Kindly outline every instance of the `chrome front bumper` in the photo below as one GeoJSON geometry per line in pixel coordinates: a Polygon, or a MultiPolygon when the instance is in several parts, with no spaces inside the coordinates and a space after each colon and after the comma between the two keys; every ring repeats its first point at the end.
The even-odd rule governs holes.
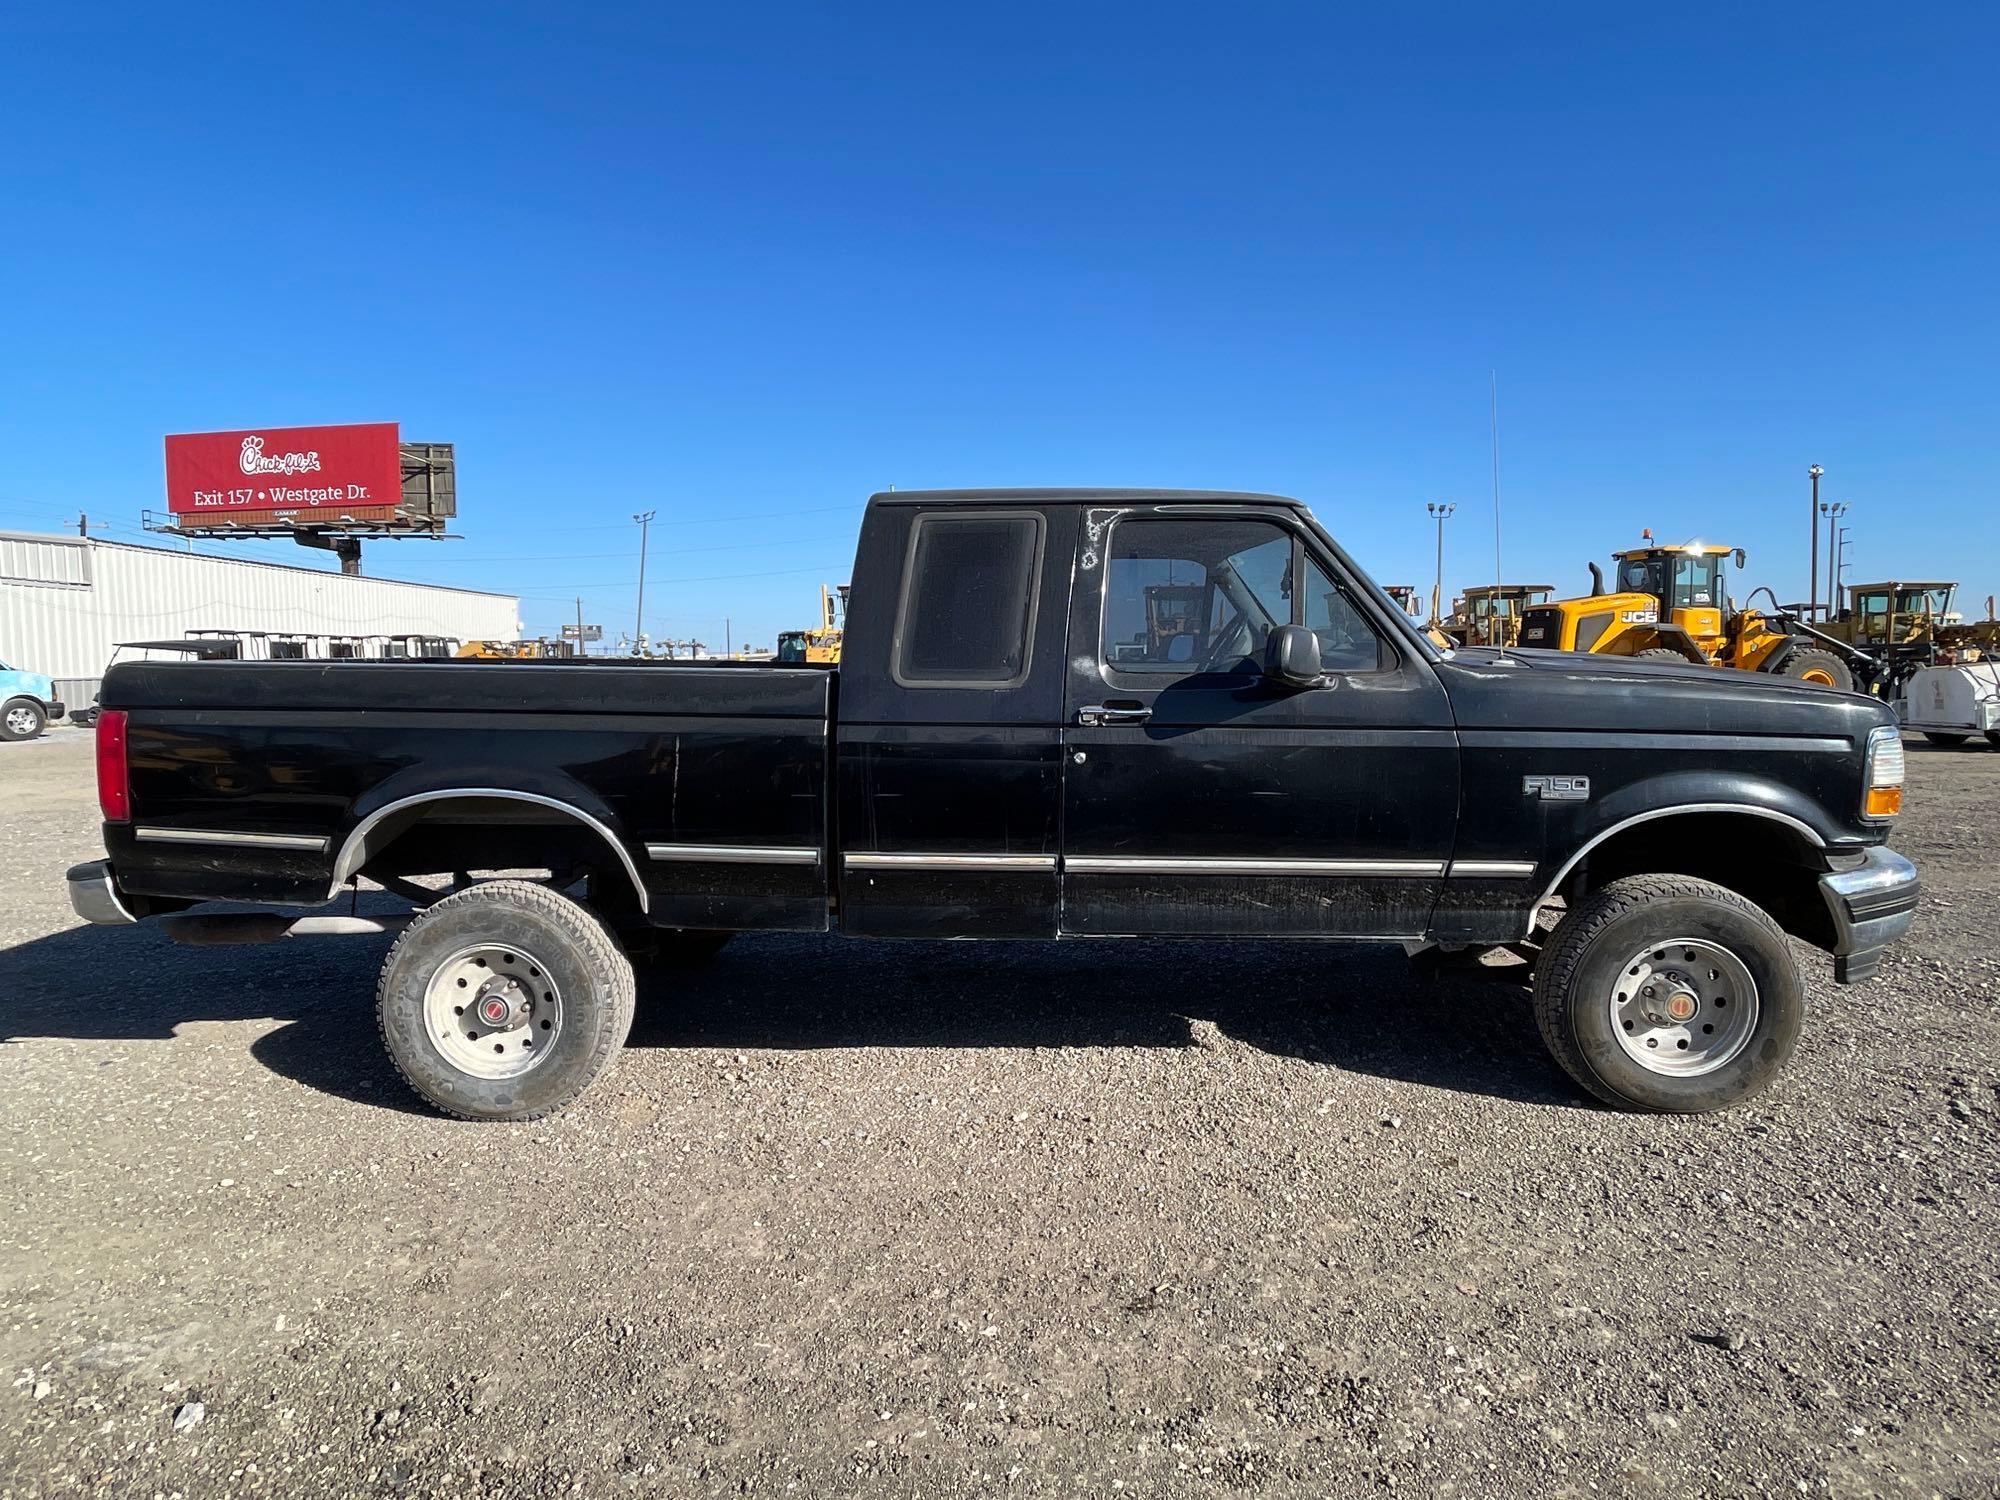
{"type": "Polygon", "coordinates": [[[87,922],[103,925],[127,925],[137,920],[126,906],[118,890],[108,861],[100,860],[71,867],[67,875],[69,893],[73,911],[87,922]]]}
{"type": "Polygon", "coordinates": [[[1909,860],[1882,845],[1868,850],[1857,867],[1822,876],[1819,883],[1832,918],[1836,939],[1834,947],[1836,983],[1853,983],[1873,977],[1886,947],[1903,936],[1912,924],[1921,889],[1916,868],[1909,860]]]}

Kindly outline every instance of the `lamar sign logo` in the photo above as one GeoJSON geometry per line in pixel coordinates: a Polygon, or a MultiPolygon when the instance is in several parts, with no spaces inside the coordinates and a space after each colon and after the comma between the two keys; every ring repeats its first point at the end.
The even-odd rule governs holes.
{"type": "Polygon", "coordinates": [[[169,512],[184,517],[219,515],[259,524],[291,517],[332,519],[362,511],[381,516],[402,501],[398,425],[392,422],[292,429],[268,429],[168,436],[164,442],[169,512]]]}

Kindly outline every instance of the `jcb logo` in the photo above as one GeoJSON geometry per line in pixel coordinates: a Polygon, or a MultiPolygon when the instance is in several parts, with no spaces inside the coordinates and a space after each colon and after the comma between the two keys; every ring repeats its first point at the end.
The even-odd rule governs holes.
{"type": "Polygon", "coordinates": [[[1582,776],[1536,775],[1525,777],[1523,785],[1524,795],[1545,800],[1576,801],[1587,800],[1589,795],[1589,777],[1582,776]]]}

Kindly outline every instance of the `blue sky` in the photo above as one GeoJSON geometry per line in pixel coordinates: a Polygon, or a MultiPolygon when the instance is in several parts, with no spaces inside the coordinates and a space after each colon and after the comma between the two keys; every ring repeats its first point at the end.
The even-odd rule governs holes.
{"type": "Polygon", "coordinates": [[[862,498],[878,487],[1076,483],[1258,488],[1305,497],[1380,581],[1429,583],[1433,536],[1423,503],[1448,499],[1447,586],[1493,576],[1487,372],[1500,378],[1505,573],[1583,591],[1585,563],[1654,529],[1746,546],[1750,581],[1804,594],[1808,463],[1825,465],[1824,497],[1851,503],[1855,573],[1956,576],[1969,605],[2000,586],[1994,473],[2000,417],[2000,136],[1990,107],[2000,16],[1991,6],[898,6],[123,8],[23,4],[0,23],[0,525],[44,529],[86,508],[128,537],[162,500],[161,434],[265,424],[400,420],[405,437],[458,444],[463,542],[372,546],[369,571],[522,592],[530,630],[554,630],[576,594],[612,634],[632,624],[636,510],[657,509],[646,609],[649,632],[759,642],[814,617],[816,584],[844,579],[862,498]]]}

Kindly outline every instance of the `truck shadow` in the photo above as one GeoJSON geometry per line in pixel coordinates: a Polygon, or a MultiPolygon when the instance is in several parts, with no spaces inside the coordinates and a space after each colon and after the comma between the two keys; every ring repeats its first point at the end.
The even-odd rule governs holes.
{"type": "MultiPolygon", "coordinates": [[[[1189,1048],[1215,1045],[1215,1035],[1271,1053],[1365,1074],[1463,1092],[1575,1107],[1583,1103],[1540,1049],[1524,986],[1502,979],[1419,972],[1396,949],[1358,945],[1196,940],[1090,943],[851,942],[818,934],[741,936],[703,970],[644,972],[631,1047],[821,1050],[870,1047],[1007,1048],[1189,1048]]],[[[251,1042],[250,1053],[275,1072],[326,1093],[381,1107],[422,1112],[383,1054],[370,1009],[385,939],[335,938],[237,948],[182,949],[149,928],[77,928],[0,950],[0,1039],[171,1040],[184,1023],[275,1020],[284,1023],[251,1042]]]]}

